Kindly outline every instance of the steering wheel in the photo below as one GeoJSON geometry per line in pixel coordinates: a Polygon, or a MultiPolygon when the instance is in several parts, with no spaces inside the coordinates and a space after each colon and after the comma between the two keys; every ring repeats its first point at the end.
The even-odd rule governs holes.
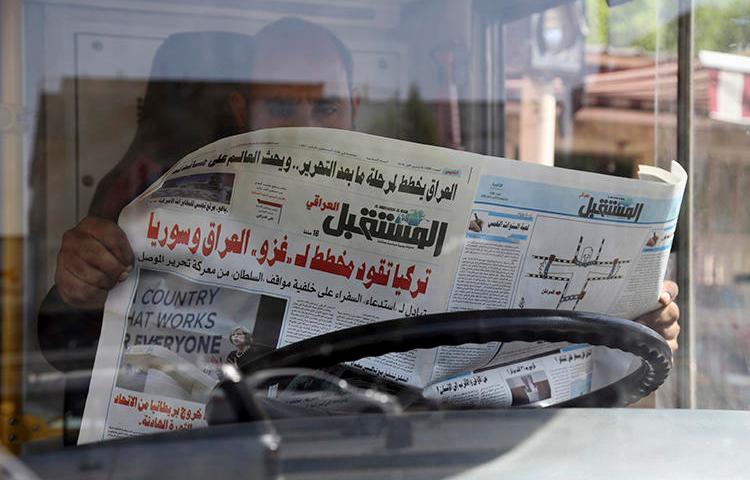
{"type": "MultiPolygon", "coordinates": [[[[240,364],[239,369],[244,376],[270,368],[303,367],[313,369],[324,369],[338,364],[396,352],[473,343],[525,341],[564,342],[602,346],[630,353],[640,360],[640,366],[618,381],[592,392],[555,405],[555,407],[610,407],[623,406],[638,400],[656,390],[666,378],[672,366],[671,350],[665,340],[651,329],[636,322],[606,315],[571,311],[530,309],[498,309],[441,313],[379,322],[335,331],[291,344],[240,364]]],[[[227,400],[239,421],[257,419],[258,415],[248,401],[249,392],[243,391],[242,383],[226,380],[217,387],[223,390],[227,400]]]]}

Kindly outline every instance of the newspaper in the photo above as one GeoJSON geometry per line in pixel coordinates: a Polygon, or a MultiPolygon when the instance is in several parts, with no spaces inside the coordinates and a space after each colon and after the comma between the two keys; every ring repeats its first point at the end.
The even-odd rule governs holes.
{"type": "MultiPolygon", "coordinates": [[[[212,388],[221,379],[223,363],[238,363],[300,340],[344,328],[385,320],[447,311],[495,308],[546,308],[601,312],[632,318],[656,308],[686,176],[677,163],[670,172],[649,167],[642,170],[648,181],[610,177],[530,164],[345,131],[313,128],[278,128],[224,138],[185,157],[122,211],[119,221],[136,255],[135,271],[109,294],[79,443],[154,432],[196,428],[206,425],[205,405],[212,388]]],[[[501,406],[544,405],[586,393],[597,386],[597,371],[606,372],[608,362],[598,361],[596,346],[514,342],[434,348],[360,360],[352,364],[360,370],[423,390],[425,396],[445,404],[501,406]]]]}

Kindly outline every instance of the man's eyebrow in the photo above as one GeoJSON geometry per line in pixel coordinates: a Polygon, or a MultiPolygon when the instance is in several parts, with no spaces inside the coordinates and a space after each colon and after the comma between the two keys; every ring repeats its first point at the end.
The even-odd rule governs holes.
{"type": "Polygon", "coordinates": [[[275,95],[275,96],[267,98],[265,98],[261,99],[265,102],[286,103],[297,103],[301,101],[300,99],[297,99],[286,96],[280,95],[275,95]]]}
{"type": "Polygon", "coordinates": [[[318,99],[314,101],[319,104],[322,103],[339,103],[344,101],[344,98],[340,96],[329,96],[318,99]]]}

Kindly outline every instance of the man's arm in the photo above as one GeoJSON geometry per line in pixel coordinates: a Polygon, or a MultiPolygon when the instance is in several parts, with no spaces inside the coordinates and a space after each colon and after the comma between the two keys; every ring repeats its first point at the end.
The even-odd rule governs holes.
{"type": "Polygon", "coordinates": [[[134,261],[132,250],[124,233],[114,222],[94,217],[87,217],[74,228],[65,232],[57,261],[56,283],[41,305],[37,324],[39,344],[46,359],[59,370],[66,371],[92,368],[102,323],[102,311],[108,291],[119,282],[127,278],[134,261]]]}
{"type": "Polygon", "coordinates": [[[91,370],[93,367],[96,349],[101,329],[103,313],[102,309],[77,309],[64,302],[60,296],[56,286],[54,285],[41,304],[37,324],[37,333],[41,351],[47,361],[59,371],[91,370]]]}

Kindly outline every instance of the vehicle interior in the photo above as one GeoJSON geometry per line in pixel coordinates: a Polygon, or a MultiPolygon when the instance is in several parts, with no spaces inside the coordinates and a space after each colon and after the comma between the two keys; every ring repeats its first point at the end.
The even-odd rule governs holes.
{"type": "MultiPolygon", "coordinates": [[[[750,184],[750,0],[202,0],[0,0],[0,148],[2,191],[0,274],[0,477],[5,478],[446,478],[570,478],[574,473],[584,478],[744,478],[750,463],[740,458],[750,420],[750,324],[742,312],[750,297],[750,220],[743,193],[750,184]],[[325,119],[350,110],[348,131],[485,156],[629,179],[638,179],[640,165],[687,172],[678,220],[660,254],[656,277],[680,286],[667,297],[679,307],[679,337],[667,336],[647,321],[614,314],[615,309],[586,310],[586,286],[551,307],[501,301],[484,308],[382,314],[366,324],[350,323],[315,331],[299,341],[280,341],[280,319],[289,316],[287,301],[264,294],[235,308],[236,324],[226,332],[221,354],[205,365],[143,341],[106,351],[102,327],[119,303],[109,300],[95,308],[73,306],[59,282],[65,237],[90,217],[116,224],[134,199],[186,191],[185,183],[158,184],[198,151],[225,138],[272,127],[330,127],[325,119]],[[475,386],[490,367],[512,367],[494,360],[505,344],[530,352],[528,358],[601,352],[570,396],[554,402],[555,379],[526,372],[507,382],[508,403],[441,404],[442,393],[475,386]],[[101,417],[93,375],[110,375],[122,392],[155,392],[200,403],[201,409],[171,416],[184,430],[151,420],[137,433],[109,428],[117,421],[101,417]],[[478,356],[493,352],[465,376],[446,375],[431,385],[437,397],[403,379],[357,362],[376,357],[389,361],[419,352],[451,352],[470,347],[478,356]],[[290,86],[313,96],[326,88],[310,72],[332,75],[332,69],[306,52],[305,35],[331,44],[347,83],[339,106],[335,94],[316,105],[307,120],[292,119],[304,102],[281,101],[278,92],[290,86]],[[101,358],[115,356],[128,366],[106,373],[101,358]],[[290,74],[281,81],[263,69],[274,63],[290,74]],[[109,433],[95,442],[84,432],[103,428],[109,433]],[[250,327],[234,328],[245,317],[253,319],[250,327]]],[[[178,276],[132,287],[136,298],[171,288],[198,288],[178,276]]],[[[606,243],[588,247],[582,235],[571,264],[596,264],[606,243]],[[579,256],[582,246],[600,251],[579,256]]],[[[140,403],[126,394],[104,401],[138,409],[140,403]]],[[[224,176],[205,182],[231,196],[224,176]]],[[[539,264],[545,278],[556,257],[551,253],[539,264]]],[[[617,257],[606,265],[609,280],[622,265],[617,257]]]]}

